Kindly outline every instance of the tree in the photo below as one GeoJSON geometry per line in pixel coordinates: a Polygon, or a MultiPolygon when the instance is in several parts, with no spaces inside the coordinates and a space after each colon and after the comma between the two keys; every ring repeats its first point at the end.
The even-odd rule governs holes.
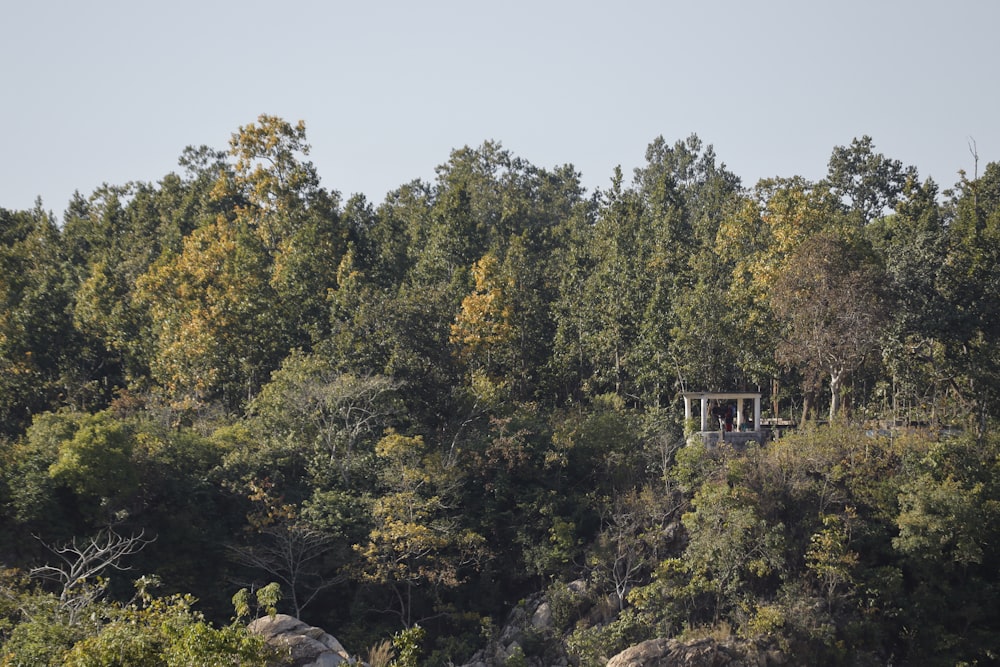
{"type": "Polygon", "coordinates": [[[635,396],[631,351],[636,339],[648,291],[651,232],[641,221],[641,202],[634,191],[623,187],[619,169],[598,213],[597,222],[574,239],[580,246],[571,250],[568,259],[575,264],[564,271],[555,308],[557,324],[554,353],[556,362],[594,394],[613,391],[623,396],[635,396]]]}
{"type": "Polygon", "coordinates": [[[613,587],[619,610],[623,612],[627,600],[626,595],[634,587],[645,580],[663,557],[662,536],[669,521],[674,520],[680,507],[679,498],[661,492],[650,487],[644,487],[615,495],[602,515],[602,528],[593,552],[588,558],[588,562],[594,569],[594,576],[607,579],[613,587]]]}
{"type": "Polygon", "coordinates": [[[645,166],[635,171],[633,187],[625,188],[620,168],[615,171],[609,190],[600,193],[595,222],[578,231],[567,254],[558,297],[553,309],[557,323],[554,358],[567,374],[576,373],[584,386],[594,395],[611,390],[631,400],[659,405],[669,393],[666,378],[677,375],[676,359],[669,354],[677,297],[698,279],[690,260],[709,238],[713,241],[722,215],[739,192],[739,180],[716,163],[713,149],[694,136],[670,146],[660,137],[648,146],[645,166]]]}
{"type": "Polygon", "coordinates": [[[136,182],[124,187],[101,186],[86,200],[77,195],[64,220],[64,240],[79,287],[76,292],[73,309],[74,324],[84,334],[95,339],[96,356],[95,373],[104,385],[114,388],[126,386],[139,390],[148,388],[151,357],[154,353],[149,309],[137,296],[136,282],[165,253],[181,253],[183,238],[196,229],[215,220],[217,215],[232,207],[232,201],[212,198],[211,191],[221,174],[230,174],[233,170],[224,162],[225,154],[203,146],[197,149],[188,147],[178,160],[186,175],[167,174],[157,184],[136,182]]]}
{"type": "Polygon", "coordinates": [[[200,404],[220,396],[234,404],[255,393],[268,369],[275,367],[286,348],[286,333],[278,311],[273,306],[275,297],[268,280],[268,258],[232,223],[221,218],[214,223],[198,229],[186,238],[181,255],[165,257],[138,280],[139,299],[147,306],[151,317],[154,353],[151,363],[152,376],[175,398],[191,397],[200,404]]]}
{"type": "Polygon", "coordinates": [[[947,275],[948,237],[947,217],[937,201],[938,188],[931,179],[921,184],[912,178],[907,180],[894,214],[868,226],[873,246],[885,265],[888,282],[887,292],[892,309],[884,337],[883,352],[888,378],[890,408],[897,417],[906,416],[917,420],[950,421],[948,396],[951,392],[952,370],[942,357],[943,343],[955,329],[956,304],[942,291],[943,278],[947,275]],[[912,410],[919,410],[918,417],[912,418],[912,410]]]}
{"type": "Polygon", "coordinates": [[[1000,310],[1000,282],[996,267],[1000,262],[1000,163],[989,163],[980,178],[973,180],[963,177],[950,205],[955,214],[947,229],[947,255],[937,283],[946,308],[935,329],[942,359],[950,374],[952,388],[962,400],[966,413],[973,418],[973,424],[982,439],[986,432],[987,421],[1000,397],[1000,384],[996,380],[1000,375],[1000,319],[995,316],[1000,310]]]}
{"type": "MultiPolygon", "coordinates": [[[[694,275],[684,288],[676,290],[669,303],[670,329],[660,324],[662,342],[646,353],[669,356],[669,362],[662,365],[662,374],[672,371],[681,390],[697,387],[719,390],[726,389],[741,381],[744,369],[760,371],[753,365],[751,342],[762,335],[762,331],[742,318],[756,319],[741,298],[743,295],[731,287],[731,277],[712,252],[703,250],[691,259],[694,275]]],[[[662,291],[668,289],[658,284],[656,289],[662,291]]]]}
{"type": "Polygon", "coordinates": [[[502,349],[510,342],[514,333],[511,323],[512,309],[509,303],[509,294],[513,287],[499,275],[499,263],[493,255],[487,254],[473,265],[472,272],[475,283],[474,291],[463,299],[461,309],[451,326],[450,342],[455,346],[458,357],[470,370],[473,376],[478,373],[493,384],[503,381],[497,371],[501,364],[502,349]]]}
{"type": "Polygon", "coordinates": [[[306,140],[305,123],[300,120],[295,126],[275,116],[261,114],[255,124],[240,127],[230,140],[230,154],[235,160],[235,169],[231,179],[221,179],[217,182],[215,195],[236,196],[235,214],[254,232],[268,254],[276,254],[282,241],[294,235],[305,219],[304,214],[319,191],[319,178],[312,164],[303,159],[311,150],[306,140]]]}
{"type": "Polygon", "coordinates": [[[293,126],[278,118],[264,115],[254,124],[240,128],[230,141],[230,155],[235,161],[234,170],[219,172],[212,194],[215,201],[229,205],[212,220],[185,237],[181,251],[164,255],[137,281],[139,299],[150,314],[153,345],[152,375],[171,395],[201,403],[220,397],[232,408],[251,398],[292,347],[307,345],[326,333],[326,291],[335,287],[336,270],[345,241],[339,225],[338,197],[319,188],[314,167],[302,157],[308,153],[303,122],[293,126]]]}
{"type": "Polygon", "coordinates": [[[396,396],[397,383],[383,376],[361,377],[336,371],[330,360],[320,355],[309,355],[294,349],[246,409],[251,423],[260,441],[290,444],[313,469],[313,482],[323,487],[329,486],[331,474],[335,474],[345,486],[349,483],[358,460],[370,456],[375,442],[402,409],[396,396]]]}
{"type": "Polygon", "coordinates": [[[683,523],[689,534],[690,540],[684,552],[683,567],[690,575],[687,594],[696,598],[703,593],[709,593],[714,601],[712,608],[712,620],[716,622],[738,604],[740,599],[756,589],[755,584],[784,569],[785,547],[784,528],[782,524],[769,521],[746,488],[738,485],[732,488],[726,481],[709,480],[700,487],[692,500],[692,509],[683,515],[683,523]]]}
{"type": "Polygon", "coordinates": [[[49,475],[57,485],[64,487],[72,493],[80,511],[100,522],[101,513],[107,513],[107,520],[114,521],[114,513],[126,510],[139,486],[139,477],[133,457],[135,442],[131,428],[108,413],[83,416],[73,436],[60,443],[57,458],[49,468],[49,475]]]}
{"type": "Polygon", "coordinates": [[[104,592],[106,584],[99,575],[110,569],[127,570],[121,561],[142,549],[153,540],[145,538],[142,532],[128,536],[121,535],[110,528],[95,536],[84,540],[73,539],[70,543],[57,547],[45,545],[61,562],[56,565],[35,566],[30,572],[33,577],[48,579],[53,581],[61,588],[58,597],[60,606],[66,614],[66,622],[70,625],[75,624],[80,614],[89,608],[104,592]]]}
{"type": "Polygon", "coordinates": [[[54,221],[38,205],[33,211],[12,212],[0,208],[0,433],[11,435],[20,433],[29,424],[31,415],[59,405],[70,396],[78,394],[80,376],[72,372],[72,366],[82,361],[82,341],[73,328],[70,312],[72,289],[65,272],[59,233],[54,221]]]}
{"type": "Polygon", "coordinates": [[[839,146],[834,148],[829,161],[827,180],[833,192],[844,201],[853,213],[860,217],[860,225],[867,225],[884,214],[895,206],[908,178],[915,178],[917,172],[912,168],[904,169],[900,161],[886,158],[883,154],[875,153],[872,137],[866,135],[859,139],[855,138],[849,147],[839,146]]]}
{"type": "Polygon", "coordinates": [[[333,551],[334,537],[314,527],[301,517],[298,508],[270,495],[267,486],[251,485],[252,492],[250,498],[256,504],[255,511],[248,517],[253,536],[248,544],[231,546],[230,551],[235,561],[245,566],[260,571],[282,583],[289,596],[294,616],[299,618],[303,610],[325,590],[344,581],[347,576],[337,570],[337,565],[327,562],[333,551]]]}
{"type": "Polygon", "coordinates": [[[445,469],[438,454],[428,449],[421,437],[390,433],[378,443],[376,453],[385,464],[381,478],[388,491],[375,500],[372,510],[373,527],[366,543],[355,546],[362,558],[362,575],[366,580],[390,585],[398,603],[397,613],[405,626],[412,627],[416,593],[421,584],[429,585],[432,598],[443,588],[455,588],[462,583],[466,568],[473,568],[485,554],[483,537],[470,530],[461,528],[448,502],[456,484],[455,469],[445,469]]]}
{"type": "Polygon", "coordinates": [[[786,325],[784,339],[778,349],[779,360],[802,367],[807,384],[817,389],[824,374],[829,378],[831,396],[830,420],[838,414],[842,383],[849,373],[859,367],[877,346],[886,315],[884,299],[879,286],[883,284],[880,267],[864,246],[829,232],[817,234],[805,241],[791,259],[775,287],[774,308],[786,325]]]}

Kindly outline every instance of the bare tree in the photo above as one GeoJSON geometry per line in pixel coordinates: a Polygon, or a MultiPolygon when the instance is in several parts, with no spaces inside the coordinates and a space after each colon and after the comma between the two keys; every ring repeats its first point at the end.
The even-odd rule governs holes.
{"type": "Polygon", "coordinates": [[[237,563],[266,573],[279,581],[287,592],[296,617],[323,591],[346,580],[346,576],[337,571],[332,571],[324,560],[337,547],[332,536],[311,526],[299,517],[297,508],[267,495],[266,489],[258,488],[250,498],[261,504],[261,511],[249,517],[251,525],[256,529],[253,544],[228,547],[231,557],[237,563]]]}
{"type": "Polygon", "coordinates": [[[667,525],[676,517],[684,502],[678,494],[658,492],[650,486],[641,490],[632,490],[616,496],[602,518],[602,530],[598,544],[601,556],[599,565],[614,587],[619,610],[624,608],[626,594],[661,558],[661,551],[669,540],[665,537],[667,525]]]}
{"type": "Polygon", "coordinates": [[[329,536],[313,529],[293,524],[283,524],[264,528],[260,533],[260,540],[252,546],[234,546],[229,549],[234,560],[242,565],[263,571],[279,580],[288,594],[296,617],[300,616],[303,609],[314,600],[319,593],[345,580],[342,574],[325,575],[323,571],[323,557],[330,551],[332,540],[329,536]]]}
{"type": "Polygon", "coordinates": [[[121,560],[140,551],[154,540],[145,538],[144,531],[128,536],[121,535],[112,528],[99,532],[96,536],[80,540],[75,538],[67,544],[57,547],[41,543],[61,561],[55,565],[44,565],[30,570],[30,576],[53,581],[61,587],[59,598],[60,604],[69,614],[69,624],[75,623],[78,614],[96,600],[105,590],[106,584],[101,575],[108,570],[126,571],[131,568],[122,564],[121,560]]]}

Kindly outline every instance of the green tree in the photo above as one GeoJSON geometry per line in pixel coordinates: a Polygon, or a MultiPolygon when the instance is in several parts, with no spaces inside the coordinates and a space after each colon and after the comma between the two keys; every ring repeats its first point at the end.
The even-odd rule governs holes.
{"type": "Polygon", "coordinates": [[[134,436],[128,427],[107,413],[83,417],[72,438],[60,443],[57,460],[49,467],[49,474],[57,485],[65,487],[72,492],[81,506],[95,512],[102,510],[111,513],[109,519],[113,520],[113,513],[125,508],[138,488],[139,481],[133,458],[134,436]]]}
{"type": "MultiPolygon", "coordinates": [[[[397,384],[383,376],[360,377],[338,372],[330,360],[320,355],[309,355],[294,349],[257,396],[246,406],[250,426],[256,435],[253,456],[260,455],[262,442],[275,451],[290,449],[290,454],[301,459],[312,472],[312,483],[324,489],[337,482],[349,486],[352,475],[374,451],[374,442],[397,417],[402,409],[397,397],[397,384]]],[[[265,469],[259,473],[270,476],[274,473],[265,469]]]]}
{"type": "MultiPolygon", "coordinates": [[[[615,171],[610,188],[601,194],[595,222],[571,238],[556,305],[555,361],[565,373],[578,375],[583,386],[595,394],[611,390],[624,397],[659,405],[669,393],[666,378],[677,375],[677,357],[669,352],[676,299],[699,278],[690,260],[709,239],[714,240],[722,215],[739,192],[739,180],[715,162],[714,150],[693,136],[670,147],[659,137],[646,150],[647,165],[635,171],[634,186],[626,189],[620,169],[615,171]]],[[[691,311],[681,310],[686,321],[691,311]]]]}
{"type": "Polygon", "coordinates": [[[647,294],[645,261],[649,251],[647,230],[640,220],[640,203],[634,191],[623,188],[620,170],[616,175],[594,226],[575,239],[580,245],[568,258],[578,264],[566,268],[555,310],[557,314],[555,360],[595,395],[610,390],[625,396],[634,393],[630,353],[635,342],[643,309],[642,301],[647,294]]]}
{"type": "Polygon", "coordinates": [[[65,244],[73,256],[82,253],[80,237],[106,239],[99,244],[87,243],[87,254],[76,258],[73,268],[80,282],[75,298],[73,314],[76,328],[100,342],[100,361],[105,369],[105,382],[113,386],[129,385],[143,390],[148,382],[152,349],[150,332],[152,328],[149,311],[137,297],[136,282],[165,253],[181,253],[183,238],[197,228],[210,222],[231,203],[213,199],[210,194],[216,179],[232,170],[224,162],[224,155],[207,148],[194,149],[189,146],[179,160],[187,170],[186,178],[171,172],[157,184],[134,183],[125,188],[100,187],[88,200],[75,206],[65,225],[65,244]]]}
{"type": "Polygon", "coordinates": [[[938,189],[932,180],[922,184],[912,178],[907,180],[895,213],[871,225],[870,230],[873,245],[884,263],[888,280],[887,296],[892,307],[884,338],[883,356],[890,374],[886,407],[896,416],[919,420],[950,420],[946,397],[950,391],[950,370],[942,357],[943,341],[951,330],[955,309],[941,288],[948,251],[947,217],[937,201],[938,189]]]}
{"type": "Polygon", "coordinates": [[[839,146],[834,148],[829,161],[827,181],[834,193],[844,201],[854,215],[860,218],[860,224],[865,225],[885,215],[887,211],[894,208],[905,186],[906,180],[916,176],[914,168],[904,169],[900,161],[887,158],[883,155],[875,152],[872,138],[866,135],[859,139],[855,138],[849,147],[839,146]]]}
{"type": "Polygon", "coordinates": [[[763,515],[753,496],[746,493],[745,487],[738,486],[731,488],[725,481],[704,483],[692,500],[692,509],[683,515],[683,523],[689,534],[690,541],[684,552],[683,566],[690,574],[689,590],[694,593],[703,591],[711,594],[714,599],[712,620],[717,622],[723,614],[734,609],[745,594],[754,592],[765,579],[783,571],[785,567],[784,540],[784,525],[771,522],[763,515]]]}
{"type": "Polygon", "coordinates": [[[990,163],[980,178],[972,181],[964,177],[953,196],[954,219],[948,223],[948,255],[942,268],[938,285],[945,302],[950,306],[936,330],[943,360],[951,375],[951,384],[981,437],[985,434],[989,417],[1000,396],[996,379],[1000,374],[997,351],[1000,347],[1000,323],[994,315],[1000,307],[998,277],[995,267],[1000,260],[1000,164],[990,163]]]}
{"type": "Polygon", "coordinates": [[[264,666],[281,664],[281,654],[265,644],[264,639],[236,622],[220,628],[213,627],[194,607],[196,600],[190,595],[153,596],[148,589],[150,581],[145,578],[137,582],[138,593],[135,600],[126,604],[98,602],[89,605],[89,621],[73,624],[65,623],[45,613],[50,601],[42,594],[24,596],[26,619],[15,627],[8,642],[0,647],[0,663],[7,665],[47,665],[67,667],[223,667],[252,664],[264,666]]]}
{"type": "Polygon", "coordinates": [[[935,655],[939,664],[983,661],[997,649],[996,628],[1000,618],[992,601],[997,589],[997,516],[1000,511],[1000,498],[994,476],[996,471],[996,439],[991,435],[978,440],[972,435],[929,443],[913,466],[913,473],[899,488],[899,512],[895,518],[898,534],[891,540],[908,582],[904,621],[916,631],[906,634],[907,650],[914,655],[935,655]],[[941,614],[940,609],[949,608],[949,614],[941,614]]]}
{"type": "Polygon", "coordinates": [[[58,405],[81,393],[80,375],[72,371],[82,355],[82,341],[73,329],[70,311],[72,288],[65,273],[59,233],[54,221],[38,205],[33,211],[13,212],[0,209],[0,433],[11,435],[21,433],[30,421],[30,416],[58,405]]]}

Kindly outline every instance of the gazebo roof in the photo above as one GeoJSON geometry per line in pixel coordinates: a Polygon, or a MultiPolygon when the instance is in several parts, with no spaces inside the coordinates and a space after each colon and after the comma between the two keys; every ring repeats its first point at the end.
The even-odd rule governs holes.
{"type": "Polygon", "coordinates": [[[761,392],[682,392],[682,397],[690,399],[703,399],[701,398],[726,400],[737,399],[753,399],[762,397],[761,392]]]}

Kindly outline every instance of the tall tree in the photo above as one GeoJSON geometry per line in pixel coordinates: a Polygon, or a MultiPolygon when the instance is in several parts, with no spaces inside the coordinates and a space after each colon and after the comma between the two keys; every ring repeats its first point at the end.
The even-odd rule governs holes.
{"type": "Polygon", "coordinates": [[[155,351],[151,364],[152,376],[176,399],[188,397],[199,403],[221,397],[234,406],[256,392],[270,368],[274,368],[287,349],[287,340],[268,280],[268,261],[258,245],[249,241],[234,224],[221,218],[216,223],[200,228],[186,238],[181,255],[166,257],[138,280],[139,299],[149,308],[155,351]]]}
{"type": "Polygon", "coordinates": [[[891,311],[883,343],[883,355],[890,375],[888,381],[888,406],[897,417],[911,416],[911,409],[930,405],[930,410],[912,418],[949,420],[945,397],[951,393],[950,378],[952,372],[942,358],[942,338],[951,332],[955,309],[941,289],[948,250],[948,219],[937,200],[938,188],[932,180],[921,183],[913,178],[907,180],[894,214],[872,224],[868,230],[874,246],[885,265],[891,311]]]}
{"type": "Polygon", "coordinates": [[[384,465],[382,479],[387,491],[375,501],[372,514],[374,524],[367,542],[356,547],[363,560],[363,576],[368,580],[389,585],[394,590],[400,620],[409,628],[416,619],[413,613],[421,613],[417,602],[435,602],[441,589],[458,587],[467,571],[475,568],[478,560],[484,556],[483,538],[472,530],[462,528],[450,503],[457,487],[456,468],[444,468],[439,454],[428,447],[420,436],[409,437],[391,432],[377,444],[376,453],[384,465]],[[422,585],[429,591],[421,596],[422,585]]]}
{"type": "Polygon", "coordinates": [[[775,310],[785,323],[785,337],[778,349],[779,358],[787,363],[799,365],[812,389],[818,388],[824,375],[830,380],[830,420],[838,414],[841,389],[848,374],[859,367],[877,347],[886,316],[884,298],[880,286],[884,282],[881,268],[865,244],[824,231],[806,240],[792,257],[775,286],[775,310]]]}
{"type": "Polygon", "coordinates": [[[875,152],[872,138],[866,135],[859,139],[855,138],[849,147],[839,146],[834,149],[829,161],[827,180],[833,192],[842,199],[849,208],[859,219],[861,224],[865,225],[884,215],[894,207],[905,186],[907,178],[916,176],[914,168],[904,169],[902,163],[875,152]]]}
{"type": "Polygon", "coordinates": [[[73,329],[70,313],[72,286],[67,277],[60,245],[59,231],[50,215],[42,210],[40,203],[31,211],[14,212],[0,209],[0,433],[16,434],[29,424],[31,415],[58,405],[60,393],[65,400],[81,391],[80,375],[71,372],[74,365],[80,362],[82,348],[80,338],[73,329]]]}
{"type": "Polygon", "coordinates": [[[944,359],[953,373],[953,386],[965,403],[969,413],[975,415],[975,425],[981,435],[985,432],[987,420],[1000,398],[1000,386],[995,379],[1000,376],[1000,320],[995,316],[1000,310],[1000,280],[996,268],[1000,262],[1000,163],[989,163],[980,179],[970,180],[963,176],[951,203],[956,213],[948,228],[948,254],[939,283],[943,297],[951,307],[946,326],[939,329],[944,359]]]}
{"type": "Polygon", "coordinates": [[[307,345],[325,333],[327,291],[335,287],[336,271],[345,243],[339,224],[338,197],[321,189],[313,165],[303,159],[308,153],[303,122],[293,125],[273,116],[262,115],[257,123],[240,128],[230,141],[230,156],[236,161],[232,171],[220,170],[212,192],[215,200],[229,204],[210,222],[186,236],[180,252],[163,256],[138,282],[140,297],[151,313],[154,351],[151,366],[154,377],[173,394],[190,393],[197,402],[220,397],[233,407],[252,397],[293,345],[307,345]]]}
{"type": "MultiPolygon", "coordinates": [[[[316,488],[326,488],[339,481],[348,487],[359,461],[370,457],[377,439],[398,415],[400,408],[396,394],[397,386],[388,378],[376,375],[361,377],[337,372],[330,360],[321,355],[308,355],[294,349],[257,396],[246,406],[256,441],[266,446],[254,446],[254,456],[262,450],[289,451],[307,463],[312,473],[310,483],[316,488]]],[[[263,470],[263,475],[275,476],[263,470]]],[[[299,480],[287,480],[293,485],[299,480]]]]}

